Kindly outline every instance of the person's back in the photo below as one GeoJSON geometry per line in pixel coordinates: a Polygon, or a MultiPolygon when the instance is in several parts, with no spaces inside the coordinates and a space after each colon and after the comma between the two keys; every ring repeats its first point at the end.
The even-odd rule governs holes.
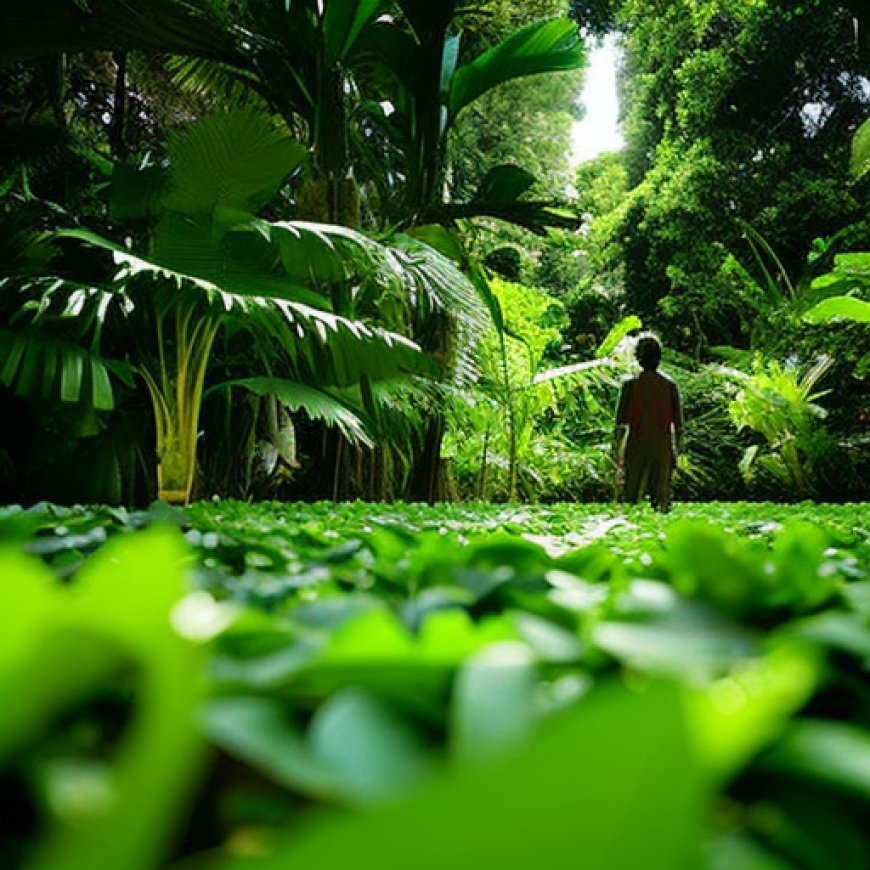
{"type": "Polygon", "coordinates": [[[674,381],[657,370],[661,355],[661,346],[653,336],[645,336],[638,343],[636,355],[644,371],[623,384],[616,420],[615,447],[617,463],[624,466],[624,480],[620,496],[623,501],[635,502],[646,493],[650,494],[653,507],[666,511],[670,502],[670,487],[675,457],[671,436],[673,431],[678,443],[682,437],[683,422],[679,391],[674,381]],[[627,428],[627,440],[623,435],[627,428]]]}

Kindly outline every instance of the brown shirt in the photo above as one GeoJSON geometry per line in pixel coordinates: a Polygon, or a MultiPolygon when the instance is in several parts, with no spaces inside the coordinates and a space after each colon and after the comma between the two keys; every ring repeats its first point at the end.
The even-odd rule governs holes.
{"type": "Polygon", "coordinates": [[[674,381],[660,372],[646,370],[623,384],[616,419],[617,425],[625,425],[629,427],[630,437],[655,433],[664,435],[670,433],[672,426],[677,436],[682,435],[683,423],[681,403],[678,389],[674,381]]]}

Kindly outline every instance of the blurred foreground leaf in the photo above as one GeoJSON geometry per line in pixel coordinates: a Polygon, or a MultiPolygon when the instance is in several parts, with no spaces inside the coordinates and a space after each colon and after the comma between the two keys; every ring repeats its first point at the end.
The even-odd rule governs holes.
{"type": "Polygon", "coordinates": [[[226,870],[302,867],[310,870],[376,866],[382,870],[444,870],[518,870],[533,867],[582,867],[586,870],[643,867],[647,870],[675,870],[699,866],[704,792],[691,751],[678,690],[660,685],[638,695],[611,685],[595,693],[542,729],[538,737],[509,759],[481,768],[463,769],[406,798],[403,803],[342,817],[321,816],[277,848],[270,857],[229,859],[210,865],[226,870]]]}
{"type": "Polygon", "coordinates": [[[56,802],[54,819],[47,820],[46,834],[28,866],[32,870],[149,870],[164,855],[194,784],[201,746],[195,720],[202,674],[201,652],[173,629],[171,612],[184,593],[184,568],[188,555],[179,537],[162,529],[113,540],[86,563],[72,586],[59,586],[38,561],[8,551],[0,554],[0,576],[7,579],[1,589],[3,612],[15,614],[0,641],[0,696],[16,700],[5,708],[0,729],[0,763],[8,763],[14,754],[38,753],[38,741],[49,733],[60,715],[122,677],[136,695],[132,716],[110,758],[42,762],[49,790],[54,780],[74,796],[86,787],[85,772],[107,770],[94,781],[100,799],[56,802]]]}

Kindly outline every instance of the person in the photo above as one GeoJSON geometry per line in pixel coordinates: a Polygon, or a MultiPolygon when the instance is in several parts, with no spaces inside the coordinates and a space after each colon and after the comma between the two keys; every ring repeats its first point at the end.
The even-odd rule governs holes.
{"type": "Polygon", "coordinates": [[[673,380],[657,370],[663,353],[661,344],[655,336],[647,334],[640,336],[635,349],[635,356],[642,369],[640,374],[623,382],[616,417],[613,446],[615,463],[622,479],[618,499],[633,504],[649,493],[653,509],[666,512],[670,507],[671,480],[678,450],[682,449],[683,419],[679,389],[673,380]]]}

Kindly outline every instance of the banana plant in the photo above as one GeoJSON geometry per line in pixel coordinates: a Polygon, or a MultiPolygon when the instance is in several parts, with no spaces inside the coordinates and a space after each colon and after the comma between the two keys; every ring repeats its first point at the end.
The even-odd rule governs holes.
{"type": "MultiPolygon", "coordinates": [[[[251,361],[268,371],[269,360],[282,358],[299,381],[317,389],[321,406],[329,400],[328,388],[434,369],[414,343],[399,333],[352,316],[355,299],[376,300],[378,293],[427,296],[431,303],[453,298],[466,281],[454,266],[421,243],[406,239],[390,247],[345,227],[297,222],[269,222],[256,217],[253,210],[268,201],[300,158],[300,148],[265,118],[246,112],[207,118],[172,139],[168,169],[146,165],[118,168],[113,189],[114,214],[151,220],[144,251],[134,253],[124,245],[79,228],[56,233],[56,244],[90,252],[86,270],[104,269],[103,281],[85,280],[68,265],[54,274],[8,279],[7,288],[26,301],[24,318],[30,331],[65,323],[87,326],[95,359],[109,332],[118,327],[124,330],[127,354],[147,389],[153,408],[158,460],[158,495],[167,501],[184,502],[190,497],[195,471],[199,410],[215,337],[221,328],[252,336],[251,361]]],[[[43,382],[49,377],[47,356],[41,360],[21,329],[0,364],[5,380],[22,388],[23,360],[30,360],[43,382]]],[[[90,389],[84,389],[84,367],[75,364],[61,379],[63,399],[63,384],[79,383],[76,398],[93,398],[98,407],[111,407],[111,381],[104,370],[90,367],[90,389]]],[[[311,413],[318,414],[316,402],[300,400],[311,413]]]]}

